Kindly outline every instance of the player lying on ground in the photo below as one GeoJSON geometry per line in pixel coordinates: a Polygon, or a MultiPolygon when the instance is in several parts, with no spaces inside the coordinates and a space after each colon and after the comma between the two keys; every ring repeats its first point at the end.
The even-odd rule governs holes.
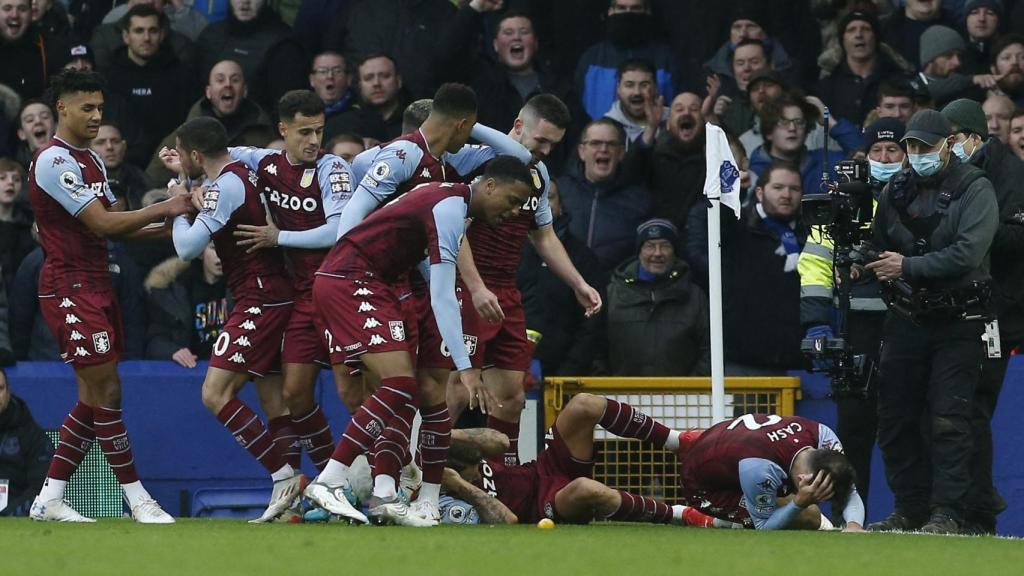
{"type": "Polygon", "coordinates": [[[503,434],[489,429],[453,430],[449,464],[444,477],[444,492],[472,504],[483,523],[534,523],[544,517],[559,522],[586,524],[596,519],[704,526],[728,526],[688,506],[668,504],[606,486],[593,478],[594,428],[598,425],[616,435],[648,441],[657,447],[675,451],[694,434],[670,429],[627,404],[582,392],[573,397],[556,419],[553,429],[553,440],[534,462],[513,466],[504,465],[504,453],[509,441],[503,434]]]}
{"type": "Polygon", "coordinates": [[[834,432],[825,425],[805,418],[773,415],[749,414],[715,425],[696,438],[690,448],[681,451],[682,467],[680,478],[684,502],[714,517],[743,524],[746,528],[769,529],[831,529],[833,524],[821,514],[817,504],[830,500],[844,511],[845,531],[863,531],[864,505],[854,486],[855,471],[842,451],[842,446],[834,432]]]}

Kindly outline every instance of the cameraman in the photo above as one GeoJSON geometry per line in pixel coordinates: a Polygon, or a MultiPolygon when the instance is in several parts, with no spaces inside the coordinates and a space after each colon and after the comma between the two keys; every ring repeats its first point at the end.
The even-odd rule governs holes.
{"type": "Polygon", "coordinates": [[[993,288],[993,307],[997,320],[994,330],[998,330],[999,347],[991,349],[982,365],[982,375],[975,390],[972,434],[975,444],[970,466],[972,481],[968,498],[965,531],[978,534],[995,534],[996,514],[1006,509],[1006,503],[996,490],[992,481],[992,438],[990,424],[1011,355],[1024,341],[1024,261],[1020,256],[1024,251],[1024,162],[1017,158],[1009,148],[997,139],[988,135],[986,119],[981,105],[974,101],[964,99],[951,102],[941,112],[951,122],[955,140],[953,151],[962,161],[983,169],[994,187],[999,211],[999,224],[991,248],[991,265],[993,288]]]}
{"type": "MultiPolygon", "coordinates": [[[[851,286],[850,313],[845,321],[852,354],[865,356],[864,366],[843,389],[833,389],[837,410],[837,432],[843,442],[845,451],[857,474],[857,487],[866,502],[869,488],[871,459],[877,430],[877,386],[872,377],[878,363],[885,304],[881,297],[880,286],[875,278],[866,276],[851,286]]],[[[814,226],[800,256],[798,267],[801,283],[800,316],[808,339],[831,339],[835,337],[832,323],[837,314],[835,307],[833,241],[821,226],[814,226]]],[[[905,154],[900,142],[904,134],[904,124],[895,118],[881,118],[864,129],[865,149],[870,166],[869,182],[874,199],[873,210],[877,208],[877,198],[893,174],[901,170],[905,154]]],[[[825,368],[820,361],[815,361],[815,369],[825,368]]]]}
{"type": "Polygon", "coordinates": [[[981,341],[987,307],[984,286],[989,280],[988,253],[998,225],[998,210],[993,186],[980,169],[960,162],[952,150],[955,141],[949,121],[935,110],[921,110],[910,119],[904,139],[911,168],[894,175],[882,193],[873,224],[873,245],[882,254],[866,268],[884,283],[890,308],[885,321],[879,373],[878,408],[878,441],[885,462],[887,481],[895,496],[895,510],[889,517],[868,527],[875,531],[918,530],[928,533],[960,533],[971,476],[968,467],[973,447],[971,435],[971,404],[984,353],[981,341]]]}

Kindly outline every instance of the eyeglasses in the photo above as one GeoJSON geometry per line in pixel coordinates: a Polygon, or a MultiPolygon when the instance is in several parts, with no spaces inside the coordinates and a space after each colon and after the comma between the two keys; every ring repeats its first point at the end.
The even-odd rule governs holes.
{"type": "Polygon", "coordinates": [[[342,76],[345,72],[345,68],[341,66],[334,67],[324,67],[314,68],[312,71],[314,74],[322,76],[342,76]]]}
{"type": "Polygon", "coordinates": [[[614,141],[592,140],[588,140],[583,142],[583,144],[590,148],[597,149],[607,148],[608,149],[616,149],[620,148],[624,146],[621,142],[614,141]]]}
{"type": "Polygon", "coordinates": [[[779,126],[793,128],[802,128],[806,127],[806,120],[803,118],[783,118],[779,120],[779,126]]]}

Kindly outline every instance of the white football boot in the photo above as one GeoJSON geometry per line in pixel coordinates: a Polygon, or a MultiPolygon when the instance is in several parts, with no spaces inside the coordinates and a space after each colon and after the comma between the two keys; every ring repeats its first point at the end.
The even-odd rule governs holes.
{"type": "Polygon", "coordinates": [[[296,473],[288,478],[274,482],[270,503],[264,513],[259,518],[248,521],[253,524],[269,522],[273,520],[284,513],[301,494],[302,473],[296,473]]]}
{"type": "Polygon", "coordinates": [[[440,524],[440,512],[436,503],[426,498],[419,498],[410,505],[411,512],[414,514],[431,521],[436,525],[440,524]]]}
{"type": "Polygon", "coordinates": [[[312,501],[318,506],[331,513],[347,519],[355,523],[364,524],[368,523],[368,519],[364,514],[354,507],[347,496],[346,485],[330,486],[315,480],[308,485],[303,493],[305,497],[312,501]]]}
{"type": "Polygon", "coordinates": [[[47,501],[42,501],[37,495],[30,509],[30,519],[37,521],[75,522],[84,523],[93,523],[97,521],[84,516],[77,512],[64,500],[59,498],[47,501]]]}
{"type": "Polygon", "coordinates": [[[131,508],[132,517],[140,524],[171,524],[175,523],[175,519],[163,510],[157,501],[151,498],[146,498],[131,508]]]}
{"type": "Polygon", "coordinates": [[[391,524],[414,527],[434,527],[438,522],[422,516],[418,513],[413,511],[410,506],[397,494],[392,498],[385,500],[374,497],[370,502],[369,517],[374,523],[380,525],[387,525],[391,524]]]}

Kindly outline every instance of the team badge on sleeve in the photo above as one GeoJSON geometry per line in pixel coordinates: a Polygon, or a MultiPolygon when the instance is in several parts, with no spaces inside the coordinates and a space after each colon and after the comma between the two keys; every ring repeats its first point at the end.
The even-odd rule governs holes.
{"type": "Polygon", "coordinates": [[[374,179],[379,181],[384,179],[388,177],[390,173],[390,166],[385,162],[383,161],[378,163],[371,169],[370,173],[374,179]]]}
{"type": "Polygon", "coordinates": [[[80,196],[81,192],[84,187],[84,183],[80,177],[72,171],[66,171],[60,174],[59,180],[62,186],[71,193],[72,197],[76,198],[80,196]]]}

